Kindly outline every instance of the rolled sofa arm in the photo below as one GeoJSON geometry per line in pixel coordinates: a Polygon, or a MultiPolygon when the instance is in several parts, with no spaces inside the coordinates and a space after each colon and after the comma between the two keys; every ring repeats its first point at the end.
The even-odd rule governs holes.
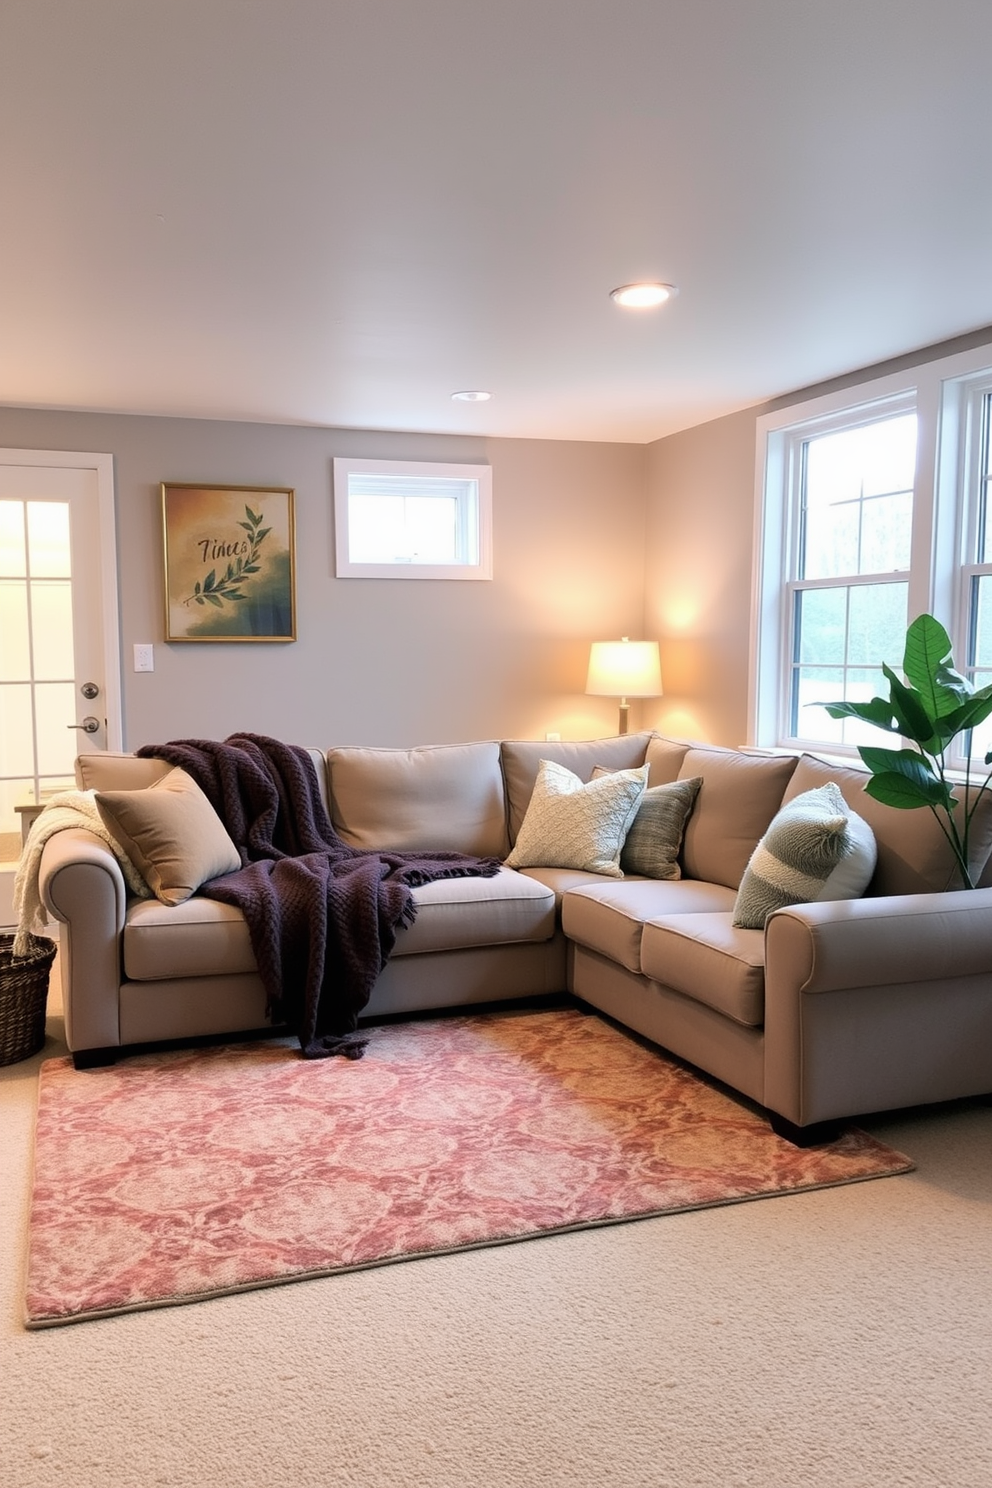
{"type": "Polygon", "coordinates": [[[820,993],[866,985],[877,985],[992,972],[992,888],[796,905],[772,914],[766,927],[766,956],[787,967],[803,993],[820,993]]]}
{"type": "Polygon", "coordinates": [[[96,835],[83,829],[71,828],[56,833],[45,843],[40,860],[39,889],[44,907],[63,927],[60,937],[60,961],[66,1036],[71,1051],[120,1045],[119,1002],[122,957],[121,942],[128,896],[119,864],[113,854],[96,835]]]}
{"type": "Polygon", "coordinates": [[[765,1104],[798,1125],[978,1094],[992,1090],[992,888],[790,906],[771,915],[765,929],[765,1104]]]}

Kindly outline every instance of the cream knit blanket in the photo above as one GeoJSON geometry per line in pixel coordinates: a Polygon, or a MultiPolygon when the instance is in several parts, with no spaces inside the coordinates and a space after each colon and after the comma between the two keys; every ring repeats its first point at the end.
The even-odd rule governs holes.
{"type": "Polygon", "coordinates": [[[67,790],[52,796],[32,825],[16,870],[13,903],[17,926],[12,953],[15,957],[29,954],[29,935],[45,934],[47,916],[39,894],[40,861],[45,843],[57,832],[70,828],[83,828],[95,834],[108,846],[120,863],[125,882],[131,894],[144,898],[152,897],[147,884],[105,826],[96,805],[94,791],[67,790]]]}

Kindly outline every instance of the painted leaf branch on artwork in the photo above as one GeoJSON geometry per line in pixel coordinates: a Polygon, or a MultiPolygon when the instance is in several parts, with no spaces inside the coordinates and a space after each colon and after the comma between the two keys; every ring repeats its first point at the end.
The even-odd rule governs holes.
{"type": "Polygon", "coordinates": [[[197,580],[192,593],[182,602],[187,606],[194,603],[200,606],[211,605],[218,608],[245,599],[244,587],[260,570],[259,553],[263,542],[272,529],[263,525],[264,513],[256,513],[246,503],[245,519],[237,524],[249,535],[238,544],[247,550],[230,559],[222,573],[214,566],[202,581],[197,580]]]}

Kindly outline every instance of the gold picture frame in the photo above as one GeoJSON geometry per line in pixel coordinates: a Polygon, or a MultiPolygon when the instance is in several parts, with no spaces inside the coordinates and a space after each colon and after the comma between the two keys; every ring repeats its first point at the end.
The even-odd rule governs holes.
{"type": "Polygon", "coordinates": [[[294,489],[281,487],[225,486],[163,482],[161,486],[164,545],[165,589],[165,633],[167,642],[287,642],[296,640],[294,489]]]}

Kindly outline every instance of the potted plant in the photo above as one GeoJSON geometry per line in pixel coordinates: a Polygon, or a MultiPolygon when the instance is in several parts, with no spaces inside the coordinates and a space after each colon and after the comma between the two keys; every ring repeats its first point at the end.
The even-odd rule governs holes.
{"type": "MultiPolygon", "coordinates": [[[[853,717],[912,742],[913,748],[860,747],[859,753],[871,776],[864,788],[875,800],[900,809],[930,808],[953,851],[965,888],[975,887],[969,868],[968,843],[972,817],[983,792],[989,788],[992,769],[977,787],[971,785],[970,763],[961,782],[950,781],[945,754],[956,736],[977,726],[992,714],[992,684],[977,690],[953,666],[949,634],[931,614],[921,614],[908,627],[903,662],[904,682],[883,662],[882,670],[889,684],[889,698],[875,697],[866,703],[823,703],[831,718],[853,717]]],[[[984,756],[984,765],[992,765],[992,749],[984,756]]]]}

